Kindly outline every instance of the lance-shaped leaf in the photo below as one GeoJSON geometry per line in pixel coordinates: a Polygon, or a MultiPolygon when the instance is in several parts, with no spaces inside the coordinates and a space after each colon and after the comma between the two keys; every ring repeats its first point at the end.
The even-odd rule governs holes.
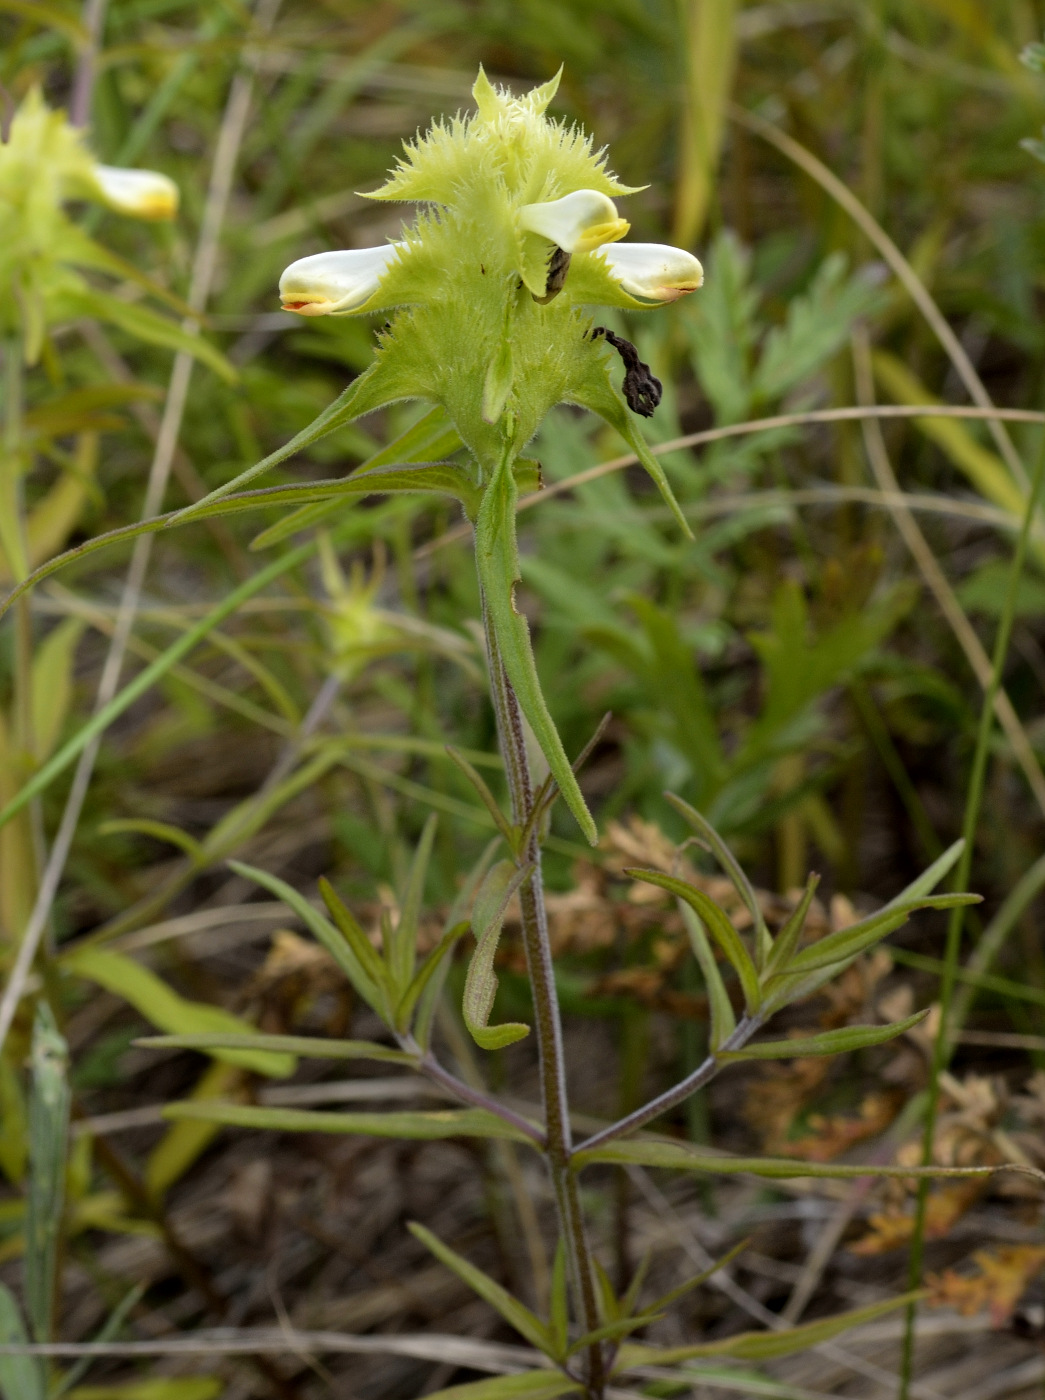
{"type": "Polygon", "coordinates": [[[665,792],[665,798],[693,828],[701,842],[711,850],[728,877],[750,913],[755,931],[759,966],[763,963],[769,952],[770,942],[769,935],[755,891],[739,863],[725,842],[706,818],[688,803],[673,793],[665,792]]]}
{"type": "Polygon", "coordinates": [[[385,971],[376,952],[360,929],[362,941],[366,942],[373,960],[366,958],[360,941],[353,936],[358,927],[350,916],[345,928],[338,929],[318,911],[293,887],[269,873],[236,861],[230,861],[229,866],[238,873],[267,889],[291,908],[332,956],[360,996],[389,1024],[392,1018],[385,971]],[[353,926],[353,934],[347,931],[353,926]]]}
{"type": "Polygon", "coordinates": [[[238,377],[237,371],[223,354],[201,336],[184,330],[179,323],[139,305],[85,287],[81,289],[67,288],[61,295],[61,311],[64,316],[93,318],[112,324],[140,340],[193,356],[228,382],[235,382],[238,377]]]}
{"type": "Polygon", "coordinates": [[[462,1007],[465,1023],[474,1040],[484,1049],[497,1049],[516,1042],[529,1034],[529,1027],[521,1023],[507,1023],[492,1027],[488,1025],[498,984],[493,967],[505,913],[512,896],[532,871],[532,866],[516,867],[512,861],[500,861],[489,871],[476,897],[471,924],[477,943],[466,977],[462,1007]]]}
{"type": "Polygon", "coordinates": [[[68,1081],[69,1051],[46,1000],[37,1004],[30,1053],[32,1084],[28,1115],[29,1137],[29,1170],[25,1221],[24,1282],[26,1312],[36,1342],[50,1341],[53,1334],[56,1278],[60,1235],[65,1205],[67,1143],[71,1096],[68,1081]]]}
{"type": "Polygon", "coordinates": [[[532,1144],[533,1140],[520,1130],[493,1113],[480,1109],[404,1112],[355,1112],[343,1113],[186,1100],[169,1104],[162,1111],[164,1117],[175,1120],[192,1119],[231,1126],[290,1132],[317,1132],[338,1135],[357,1135],[415,1140],[435,1140],[459,1137],[506,1140],[532,1144]]]}
{"type": "Polygon", "coordinates": [[[416,949],[425,878],[438,819],[434,813],[427,820],[410,868],[398,920],[385,949],[393,1001],[397,1002],[406,991],[413,977],[416,963],[416,949]]]}
{"type": "MultiPolygon", "coordinates": [[[[436,957],[448,936],[459,931],[462,935],[471,928],[466,915],[500,845],[500,837],[493,837],[465,878],[446,916],[443,938],[417,976],[422,976],[432,959],[436,957]]],[[[444,956],[433,969],[419,998],[413,1033],[416,1041],[423,1049],[428,1049],[437,1008],[449,966],[449,958],[444,956]]]]}
{"type": "Polygon", "coordinates": [[[518,1332],[533,1346],[547,1355],[552,1355],[554,1344],[550,1328],[521,1302],[494,1280],[440,1240],[430,1231],[416,1222],[411,1222],[408,1227],[413,1235],[431,1251],[437,1258],[488,1303],[518,1332]]]}
{"type": "Polygon", "coordinates": [[[396,1028],[404,1034],[409,1028],[414,1009],[437,973],[445,969],[449,956],[461,937],[470,930],[469,922],[461,921],[445,932],[416,973],[396,1007],[396,1028]]]}
{"type": "Polygon", "coordinates": [[[143,1037],[131,1042],[136,1046],[161,1049],[191,1049],[207,1051],[226,1049],[258,1050],[306,1058],[338,1060],[366,1059],[412,1067],[418,1063],[415,1055],[370,1041],[327,1039],[310,1037],[259,1033],[255,1034],[193,1034],[143,1037]]]}
{"type": "MultiPolygon", "coordinates": [[[[0,1355],[0,1397],[4,1400],[44,1400],[47,1393],[45,1365],[43,1358],[23,1355],[0,1355]]],[[[26,1346],[29,1341],[18,1302],[6,1284],[0,1283],[0,1345],[26,1346]]]]}
{"type": "Polygon", "coordinates": [[[659,461],[652,454],[626,402],[610,380],[611,354],[601,346],[595,354],[578,356],[577,366],[571,382],[564,396],[567,401],[586,408],[600,416],[623,437],[655,484],[686,538],[693,539],[692,530],[682,511],[659,461]]]}
{"type": "Polygon", "coordinates": [[[813,899],[820,880],[818,875],[810,874],[804,892],[795,909],[781,928],[773,941],[771,950],[765,965],[765,972],[771,975],[786,968],[800,938],[813,899]]]}
{"type": "Polygon", "coordinates": [[[280,448],[190,506],[174,514],[171,523],[183,523],[198,516],[211,503],[232,493],[289,458],[354,420],[404,397],[404,386],[387,356],[380,356],[308,425],[280,448]]]}
{"type": "Polygon", "coordinates": [[[860,954],[881,941],[890,933],[903,925],[914,911],[927,908],[946,909],[980,902],[980,896],[964,894],[925,896],[898,905],[894,903],[858,924],[825,937],[795,956],[785,972],[770,977],[764,986],[766,1015],[783,1006],[807,997],[842,971],[860,954]]]}
{"type": "Polygon", "coordinates": [[[506,455],[485,491],[476,524],[475,543],[477,567],[498,653],[490,658],[492,668],[503,662],[504,668],[564,798],[586,838],[594,845],[598,834],[542,692],[533,655],[527,622],[514,608],[514,592],[520,576],[516,531],[517,485],[506,455]]]}
{"type": "Polygon", "coordinates": [[[908,1306],[924,1295],[919,1292],[911,1292],[822,1320],[792,1328],[766,1332],[747,1332],[712,1342],[672,1348],[666,1348],[633,1344],[623,1346],[614,1366],[615,1376],[639,1365],[667,1366],[702,1357],[724,1356],[750,1360],[766,1360],[795,1353],[828,1341],[853,1327],[865,1324],[899,1308],[908,1306]]]}
{"type": "Polygon", "coordinates": [[[823,1032],[812,1036],[750,1044],[740,1050],[719,1052],[716,1057],[724,1062],[836,1055],[884,1043],[906,1032],[925,1019],[928,1013],[926,1009],[897,1022],[882,1026],[851,1026],[823,1032]]]}
{"type": "MultiPolygon", "coordinates": [[[[89,947],[66,954],[61,961],[63,970],[91,981],[128,1002],[158,1029],[174,1034],[227,1035],[250,1035],[253,1029],[248,1022],[223,1008],[183,998],[154,973],[128,956],[104,949],[89,947]]],[[[291,1054],[251,1048],[214,1050],[215,1057],[270,1077],[285,1078],[294,1072],[295,1062],[291,1054]]]]}
{"type": "Polygon", "coordinates": [[[735,1157],[723,1152],[712,1152],[680,1142],[652,1137],[633,1140],[615,1140],[585,1151],[583,1143],[571,1157],[571,1169],[578,1171],[591,1164],[640,1165],[679,1171],[691,1170],[724,1175],[746,1174],[771,1179],[821,1178],[828,1179],[852,1179],[867,1177],[904,1179],[985,1178],[999,1171],[1013,1171],[1045,1182],[1045,1172],[1013,1162],[991,1166],[953,1167],[934,1166],[918,1167],[853,1164],[822,1164],[783,1158],[735,1157]]]}
{"type": "MultiPolygon", "coordinates": [[[[441,469],[462,446],[460,437],[441,407],[436,407],[360,465],[347,480],[351,480],[367,472],[413,464],[440,469],[412,479],[418,483],[413,489],[440,491],[444,488],[431,484],[444,475],[441,469]]],[[[340,500],[334,499],[300,506],[252,541],[251,549],[260,549],[276,543],[300,530],[311,528],[340,508],[340,500]]],[[[459,491],[475,494],[474,484],[465,472],[445,478],[447,493],[457,496],[459,491]]],[[[405,486],[385,488],[386,490],[411,489],[405,486]]]]}
{"type": "Polygon", "coordinates": [[[695,955],[699,964],[708,996],[711,1016],[709,1047],[714,1051],[727,1040],[736,1028],[736,1019],[731,1002],[702,921],[690,905],[681,899],[677,903],[695,955]]]}
{"type": "Polygon", "coordinates": [[[739,935],[721,908],[706,894],[688,882],[658,871],[634,868],[627,868],[624,873],[631,877],[660,887],[686,902],[701,919],[735,970],[741,983],[748,1012],[753,1015],[759,1010],[760,992],[757,973],[752,959],[739,935]]]}
{"type": "Polygon", "coordinates": [[[583,1393],[584,1386],[561,1372],[549,1371],[536,1371],[527,1373],[496,1376],[452,1387],[430,1394],[427,1400],[553,1400],[562,1395],[583,1393]]]}

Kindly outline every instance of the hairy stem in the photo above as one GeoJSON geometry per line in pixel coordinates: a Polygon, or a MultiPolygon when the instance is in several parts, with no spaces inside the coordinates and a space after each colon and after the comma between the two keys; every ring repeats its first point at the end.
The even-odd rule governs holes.
{"type": "MultiPolygon", "coordinates": [[[[524,946],[534,1005],[546,1138],[545,1149],[580,1322],[586,1333],[599,1327],[592,1263],[575,1179],[569,1168],[572,1148],[562,1031],[544,899],[540,843],[535,822],[531,822],[535,800],[518,700],[505,671],[484,599],[484,617],[492,696],[515,826],[530,831],[525,848],[516,852],[517,863],[532,865],[532,872],[519,889],[524,946]]],[[[601,1344],[595,1343],[587,1352],[587,1387],[594,1400],[603,1395],[605,1376],[601,1344]]]]}

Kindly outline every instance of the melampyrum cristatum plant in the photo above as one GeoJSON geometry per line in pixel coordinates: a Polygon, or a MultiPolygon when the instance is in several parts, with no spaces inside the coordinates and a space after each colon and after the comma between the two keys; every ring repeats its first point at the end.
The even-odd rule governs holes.
{"type": "MultiPolygon", "coordinates": [[[[542,694],[525,621],[512,602],[519,575],[515,519],[519,493],[539,489],[539,468],[524,455],[548,410],[562,402],[592,410],[619,431],[656,482],[683,530],[686,523],[635,422],[655,409],[661,389],[628,342],[595,324],[593,307],[636,310],[668,303],[700,286],[701,266],[688,251],[620,241],[629,230],[612,200],[628,193],[581,132],[546,117],[557,79],[518,99],[480,76],[473,91],[478,111],[434,127],[411,147],[376,199],[416,201],[424,210],[399,241],[380,248],[318,254],[290,265],[280,282],[283,306],[307,316],[388,313],[373,363],[312,425],[279,451],[179,518],[271,502],[307,501],[255,542],[270,543],[329,514],[342,499],[370,492],[431,491],[456,497],[472,524],[486,631],[488,672],[510,802],[507,814],[465,756],[452,753],[492,815],[498,835],[466,881],[437,946],[421,961],[416,944],[435,818],[426,825],[394,917],[386,913],[377,947],[328,883],[320,884],[327,915],[281,879],[242,864],[233,866],[290,906],[329,951],[357,992],[387,1028],[387,1043],[266,1036],[176,1036],[149,1043],[390,1061],[426,1075],[466,1106],[457,1111],[323,1114],[222,1104],[175,1104],[169,1115],[233,1124],[427,1138],[462,1136],[509,1139],[540,1152],[548,1168],[559,1225],[548,1316],[539,1315],[418,1225],[414,1233],[478,1292],[546,1359],[527,1373],[453,1389],[454,1397],[584,1395],[599,1400],[609,1383],[641,1364],[666,1366],[699,1355],[770,1356],[812,1344],[905,1300],[894,1300],[807,1327],[667,1350],[625,1342],[700,1278],[656,1302],[641,1301],[642,1272],[619,1297],[592,1253],[577,1184],[583,1166],[631,1162],[687,1170],[721,1170],[724,1161],[670,1140],[632,1136],[737,1060],[837,1053],[884,1042],[921,1019],[750,1044],[775,1011],[817,990],[919,909],[967,902],[972,896],[930,894],[958,858],[956,846],[879,913],[809,945],[801,938],[816,879],[784,927],[772,936],[752,889],[730,852],[699,813],[673,798],[680,813],[733,881],[750,913],[750,931],[742,936],[704,891],[666,871],[631,872],[677,897],[711,1003],[710,1053],[698,1070],[651,1102],[575,1146],[567,1103],[564,1046],[545,912],[540,856],[552,804],[561,795],[589,840],[597,833],[571,765],[542,694]],[[490,1024],[497,985],[493,962],[506,911],[514,897],[520,905],[542,1087],[542,1118],[537,1122],[460,1080],[440,1062],[432,1043],[435,1012],[453,948],[469,930],[476,939],[465,983],[462,1017],[478,1046],[494,1050],[530,1035],[526,1023],[490,1024]],[[415,426],[345,481],[231,497],[235,488],[350,420],[403,399],[431,406],[415,426]],[[550,767],[549,777],[535,788],[527,759],[523,718],[529,721],[550,767]]],[[[741,1167],[770,1177],[846,1170],[754,1159],[741,1167]]],[[[324,569],[328,591],[346,587],[327,553],[324,569]]]]}
{"type": "MultiPolygon", "coordinates": [[[[186,348],[193,343],[176,322],[112,293],[113,279],[170,300],[150,279],[88,234],[69,204],[86,200],[143,220],[172,219],[179,203],[176,185],[160,172],[109,167],[95,160],[84,132],[71,125],[64,112],[51,109],[34,86],[11,115],[0,143],[0,332],[2,439],[0,454],[0,582],[7,588],[63,548],[94,492],[99,455],[99,425],[143,390],[122,385],[68,383],[51,334],[53,327],[92,320],[110,324],[152,343],[186,348]]],[[[18,601],[11,703],[0,709],[0,803],[8,802],[57,744],[69,704],[74,653],[83,625],[71,619],[55,628],[41,646],[35,646],[26,599],[18,601]]],[[[40,842],[26,813],[0,831],[0,959],[16,945],[33,906],[40,842]]],[[[219,366],[222,358],[202,344],[197,352],[219,366]]]]}

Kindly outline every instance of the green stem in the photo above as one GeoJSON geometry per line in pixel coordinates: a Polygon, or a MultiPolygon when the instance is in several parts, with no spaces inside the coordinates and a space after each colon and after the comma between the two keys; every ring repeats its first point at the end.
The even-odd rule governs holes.
{"type": "MultiPolygon", "coordinates": [[[[1011,635],[1017,594],[1026,556],[1028,542],[1045,471],[1045,438],[1043,434],[1030,486],[1020,532],[1009,573],[1006,594],[995,642],[991,676],[983,698],[966,800],[963,827],[964,847],[955,873],[955,889],[964,890],[969,882],[975,837],[981,809],[995,708],[1011,635]]],[[[960,905],[950,913],[940,993],[940,1019],[934,1043],[927,1096],[922,1147],[922,1165],[931,1162],[939,1098],[939,1083],[952,1054],[951,1007],[956,985],[965,907],[960,905]]],[[[924,1239],[928,1198],[928,1179],[919,1182],[909,1260],[909,1287],[920,1287],[924,1257],[924,1239]]],[[[908,1400],[913,1364],[916,1307],[907,1309],[898,1400],[908,1400]]]]}
{"type": "MultiPolygon", "coordinates": [[[[531,822],[534,799],[522,717],[517,698],[506,673],[484,600],[484,615],[492,697],[515,826],[531,831],[525,847],[514,854],[518,863],[532,865],[532,873],[519,889],[524,947],[533,997],[546,1134],[546,1155],[581,1326],[586,1333],[600,1326],[591,1258],[574,1173],[569,1169],[572,1149],[561,1020],[547,922],[541,864],[541,849],[535,822],[531,822]]],[[[592,1400],[600,1400],[606,1383],[601,1345],[595,1343],[587,1353],[587,1387],[592,1400]]]]}

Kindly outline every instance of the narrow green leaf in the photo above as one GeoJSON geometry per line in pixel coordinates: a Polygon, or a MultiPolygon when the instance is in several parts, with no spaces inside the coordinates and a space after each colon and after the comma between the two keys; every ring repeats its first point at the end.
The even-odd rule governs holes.
{"type": "Polygon", "coordinates": [[[769,950],[769,935],[755,891],[742,868],[730,849],[711,824],[702,814],[674,793],[665,792],[665,798],[693,828],[702,842],[710,848],[751,914],[760,956],[759,963],[763,964],[769,950]]]}
{"type": "Polygon", "coordinates": [[[332,1112],[199,1101],[184,1101],[169,1104],[162,1110],[164,1118],[175,1120],[193,1119],[232,1126],[290,1132],[316,1132],[340,1135],[357,1135],[415,1140],[434,1140],[458,1137],[470,1137],[531,1143],[531,1139],[495,1114],[479,1109],[404,1112],[332,1112]]]}
{"type": "Polygon", "coordinates": [[[739,1050],[718,1053],[717,1058],[724,1062],[834,1055],[884,1043],[902,1034],[925,1019],[928,1013],[926,1009],[898,1022],[882,1026],[853,1026],[827,1031],[813,1036],[751,1044],[739,1050]]]}
{"type": "Polygon", "coordinates": [[[205,858],[204,850],[200,843],[188,833],[169,823],[145,818],[107,820],[101,823],[97,829],[100,836],[124,833],[142,834],[173,845],[195,860],[202,862],[205,858]]]}
{"type": "Polygon", "coordinates": [[[853,1327],[863,1325],[899,1308],[907,1307],[925,1294],[912,1292],[825,1319],[780,1331],[748,1332],[712,1342],[673,1348],[664,1348],[633,1344],[621,1348],[614,1369],[615,1376],[635,1367],[649,1365],[667,1366],[702,1357],[724,1356],[749,1360],[765,1360],[808,1349],[828,1341],[853,1327]]]}
{"type": "Polygon", "coordinates": [[[593,1345],[606,1340],[614,1340],[629,1334],[660,1319],[663,1314],[643,1313],[642,1315],[618,1318],[582,1335],[570,1345],[567,1356],[573,1356],[593,1345]]]}
{"type": "Polygon", "coordinates": [[[726,1041],[736,1028],[736,1020],[731,1001],[702,922],[690,905],[682,900],[676,900],[677,906],[681,914],[695,955],[699,964],[708,996],[710,1009],[710,1049],[715,1050],[726,1041]]]}
{"type": "Polygon", "coordinates": [[[514,591],[520,577],[516,532],[517,485],[506,456],[485,491],[476,521],[475,546],[477,567],[499,657],[490,656],[491,667],[502,663],[563,796],[587,840],[594,845],[598,834],[544,697],[535,665],[527,621],[514,607],[514,591]]]}
{"type": "Polygon", "coordinates": [[[660,1297],[641,1310],[644,1317],[663,1312],[684,1296],[703,1284],[722,1268],[726,1267],[750,1245],[750,1239],[744,1239],[708,1267],[660,1297]]]}
{"type": "Polygon", "coordinates": [[[217,1377],[164,1378],[99,1385],[78,1386],[68,1393],[70,1400],[219,1400],[226,1389],[226,1383],[217,1377]]]}
{"type": "MultiPolygon", "coordinates": [[[[43,1358],[30,1356],[0,1355],[0,1400],[45,1400],[46,1386],[43,1358]]],[[[29,1341],[18,1302],[6,1284],[0,1283],[0,1343],[8,1345],[26,1345],[29,1341]]]]}
{"type": "Polygon", "coordinates": [[[923,872],[883,908],[882,912],[929,893],[940,883],[957,863],[965,846],[964,838],[959,838],[946,850],[923,872]]]}
{"type": "Polygon", "coordinates": [[[629,1316],[638,1312],[638,1301],[652,1258],[652,1252],[648,1247],[640,1263],[620,1300],[623,1314],[629,1316]]]}
{"type": "Polygon", "coordinates": [[[926,908],[943,909],[980,902],[980,895],[954,894],[922,897],[888,905],[873,915],[849,927],[828,935],[796,954],[788,963],[787,974],[811,971],[852,958],[864,951],[906,921],[911,913],[926,908]]]}
{"type": "Polygon", "coordinates": [[[26,1313],[33,1336],[38,1343],[51,1340],[53,1333],[56,1275],[59,1245],[65,1201],[68,1131],[71,1098],[68,1080],[69,1051],[46,1000],[37,1003],[30,1050],[31,1088],[28,1117],[29,1137],[27,1198],[24,1231],[24,1290],[26,1313]]]}
{"type": "Polygon", "coordinates": [[[321,896],[335,924],[368,977],[378,986],[384,986],[387,980],[387,972],[381,956],[349,909],[340,898],[326,877],[320,876],[318,884],[321,896]]]}
{"type": "Polygon", "coordinates": [[[475,1042],[485,1049],[497,1049],[516,1042],[529,1034],[529,1027],[521,1023],[506,1023],[492,1028],[488,1024],[499,982],[493,968],[505,912],[512,896],[532,871],[532,866],[516,867],[513,861],[503,860],[489,871],[476,897],[471,922],[477,945],[468,968],[463,996],[462,1012],[467,1027],[475,1042]]]}
{"type": "Polygon", "coordinates": [[[549,1328],[525,1305],[494,1280],[440,1240],[430,1231],[416,1222],[409,1222],[409,1231],[434,1254],[437,1258],[488,1303],[530,1344],[547,1355],[553,1354],[554,1346],[549,1328]]]}
{"type": "Polygon", "coordinates": [[[69,316],[94,318],[111,324],[142,341],[190,355],[212,370],[229,384],[238,380],[237,371],[221,352],[200,335],[184,330],[179,322],[160,315],[143,306],[86,288],[79,290],[68,289],[62,292],[62,311],[69,316]]]}
{"type": "Polygon", "coordinates": [[[775,938],[768,958],[765,965],[765,973],[770,974],[786,970],[790,959],[796,947],[805,924],[809,909],[820,881],[819,875],[810,874],[800,901],[775,938]]]}
{"type": "Polygon", "coordinates": [[[485,781],[474,766],[455,747],[447,745],[445,750],[449,758],[467,778],[486,807],[510,849],[520,849],[516,844],[518,834],[512,827],[485,781]]]}
{"type": "Polygon", "coordinates": [[[903,1179],[970,1178],[987,1177],[998,1171],[1016,1171],[1045,1181],[1045,1173],[1013,1163],[991,1166],[955,1167],[929,1166],[925,1167],[879,1166],[864,1164],[822,1164],[783,1158],[733,1157],[723,1153],[712,1153],[684,1143],[652,1138],[610,1142],[587,1151],[581,1144],[571,1159],[571,1168],[578,1171],[591,1164],[640,1165],[675,1170],[692,1170],[723,1175],[746,1174],[772,1179],[818,1178],[833,1179],[876,1177],[903,1179]]]}
{"type": "Polygon", "coordinates": [[[171,516],[171,522],[180,524],[197,517],[214,502],[232,493],[302,450],[348,423],[401,397],[400,387],[394,376],[388,377],[385,362],[379,359],[375,361],[308,425],[280,448],[213,491],[199,501],[171,516]]]}
{"type": "MultiPolygon", "coordinates": [[[[126,955],[91,946],[65,955],[60,959],[63,970],[73,975],[86,978],[128,1002],[157,1028],[172,1034],[199,1035],[253,1035],[253,1029],[249,1023],[223,1008],[183,998],[152,972],[126,955]]],[[[295,1059],[289,1053],[252,1049],[214,1049],[214,1057],[270,1077],[285,1078],[294,1073],[295,1059]]]]}
{"type": "Polygon", "coordinates": [[[321,914],[293,887],[269,873],[236,861],[228,861],[230,868],[268,890],[290,907],[332,956],[358,993],[387,1023],[391,1018],[385,987],[374,979],[364,967],[359,957],[342,933],[321,914]]]}
{"type": "Polygon", "coordinates": [[[610,1321],[617,1320],[621,1315],[621,1310],[614,1286],[602,1264],[596,1259],[592,1259],[592,1266],[596,1284],[598,1289],[599,1313],[604,1321],[610,1321]]]}
{"type": "Polygon", "coordinates": [[[758,1012],[761,994],[756,969],[749,953],[726,915],[712,899],[687,881],[653,870],[629,868],[623,872],[628,876],[662,888],[684,901],[700,916],[711,935],[719,945],[740,979],[748,1012],[753,1015],[758,1012]]]}
{"type": "Polygon", "coordinates": [[[461,921],[445,932],[436,946],[429,954],[414,976],[409,986],[401,998],[396,1008],[396,1027],[402,1034],[408,1030],[414,1009],[434,975],[444,968],[454,947],[463,935],[469,931],[471,925],[466,921],[461,921]]]}
{"type": "Polygon", "coordinates": [[[461,502],[469,516],[473,516],[478,505],[478,493],[472,480],[464,469],[451,463],[433,461],[414,464],[376,467],[369,470],[358,469],[347,477],[324,482],[306,483],[299,486],[266,488],[267,498],[261,499],[262,491],[238,493],[214,504],[215,508],[201,514],[201,520],[212,514],[238,513],[243,507],[256,508],[261,505],[281,505],[294,508],[281,520],[256,536],[249,547],[254,551],[266,548],[301,530],[312,527],[347,500],[374,494],[419,493],[447,495],[461,502]]]}
{"type": "MultiPolygon", "coordinates": [[[[568,401],[577,403],[601,417],[623,437],[657,487],[687,540],[693,538],[692,530],[675,497],[661,464],[651,453],[640,430],[625,401],[610,379],[611,352],[604,351],[596,356],[579,358],[575,367],[575,377],[566,394],[568,401]]],[[[578,270],[588,260],[578,259],[578,270]]]]}
{"type": "Polygon", "coordinates": [[[316,483],[312,485],[343,486],[344,490],[285,513],[281,519],[254,539],[250,546],[253,551],[266,548],[299,531],[313,526],[341,507],[346,492],[351,496],[366,494],[362,480],[370,471],[391,467],[395,473],[403,466],[422,463],[425,469],[423,477],[409,476],[399,484],[377,482],[369,488],[375,492],[403,490],[444,491],[465,501],[466,510],[476,491],[469,476],[453,475],[439,485],[447,459],[462,447],[461,439],[442,408],[437,407],[365,461],[348,477],[336,482],[316,483]]]}
{"type": "Polygon", "coordinates": [[[304,1058],[339,1060],[365,1059],[414,1067],[417,1063],[417,1056],[370,1041],[326,1039],[309,1037],[258,1033],[249,1035],[231,1034],[167,1035],[138,1038],[132,1044],[147,1048],[175,1048],[207,1051],[222,1049],[262,1050],[304,1058]]]}
{"type": "Polygon", "coordinates": [[[564,1358],[568,1346],[569,1328],[569,1306],[565,1243],[560,1235],[556,1248],[551,1275],[549,1302],[549,1330],[552,1341],[552,1355],[557,1359],[564,1358]]]}
{"type": "Polygon", "coordinates": [[[584,1387],[558,1371],[540,1371],[520,1374],[497,1376],[448,1388],[431,1394],[427,1400],[553,1400],[565,1394],[581,1394],[584,1387]]]}
{"type": "Polygon", "coordinates": [[[404,994],[413,977],[416,964],[416,948],[426,875],[438,819],[434,812],[427,819],[410,868],[397,923],[385,950],[386,959],[390,974],[391,994],[396,1002],[404,994]]]}

